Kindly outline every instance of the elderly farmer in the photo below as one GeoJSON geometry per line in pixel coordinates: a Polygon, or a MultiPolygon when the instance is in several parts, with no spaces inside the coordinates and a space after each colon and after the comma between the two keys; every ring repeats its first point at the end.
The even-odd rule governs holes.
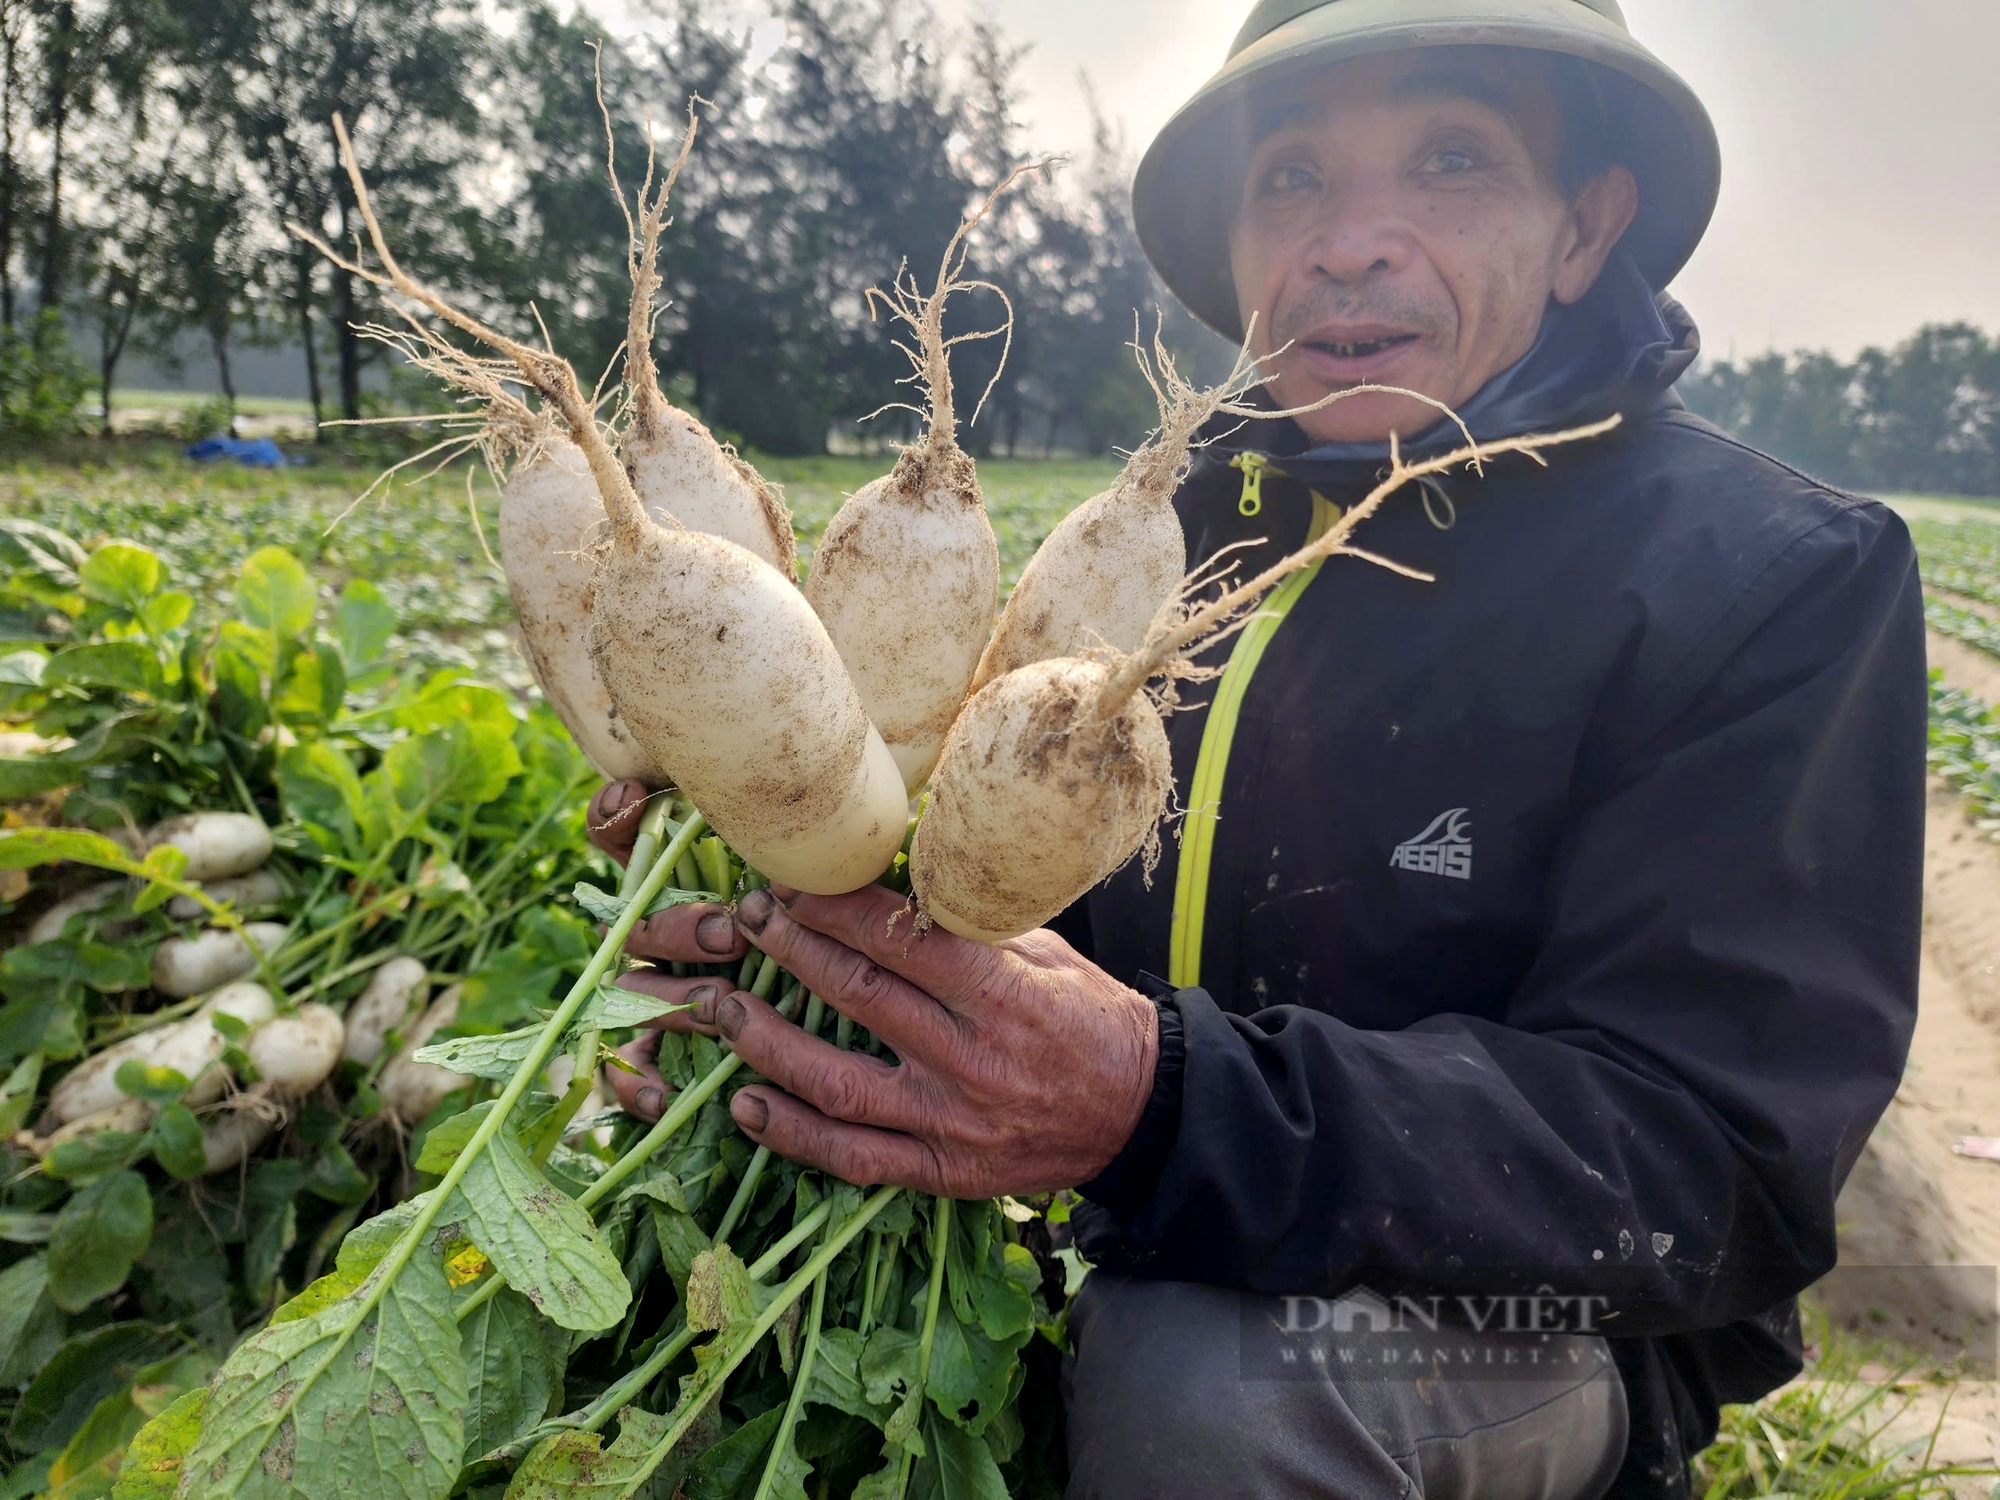
{"type": "MultiPolygon", "coordinates": [[[[1796,1296],[1835,1262],[1835,1195],[1897,1083],[1914,1022],[1926,694],[1913,550],[1897,518],[1743,447],[1688,413],[1671,390],[1698,352],[1694,325],[1660,290],[1701,238],[1719,181],[1712,127],[1685,85],[1630,37],[1613,0],[1263,0],[1222,71],[1166,129],[1140,166],[1134,203],[1142,238],[1167,285],[1208,325],[1274,356],[1268,400],[1292,408],[1367,381],[1449,402],[1486,439],[1623,415],[1609,438],[1406,494],[1370,527],[1368,547],[1437,577],[1430,586],[1342,557],[1279,592],[1171,723],[1185,821],[1176,865],[1154,886],[1128,870],[1047,931],[992,949],[890,923],[898,897],[753,895],[735,913],[689,909],[653,919],[632,951],[678,961],[736,955],[744,935],[894,1047],[899,1065],[829,1049],[753,998],[697,980],[642,982],[724,1036],[767,1080],[737,1095],[734,1118],[755,1141],[844,1177],[972,1198],[1083,1184],[1078,1246],[1095,1267],[1073,1311],[1069,1388],[1074,1495],[1552,1497],[1679,1495],[1724,1403],[1757,1398],[1800,1368],[1796,1296]]],[[[1235,546],[1246,571],[1295,546],[1381,471],[1392,432],[1420,450],[1459,441],[1431,408],[1396,395],[1361,395],[1292,421],[1217,424],[1179,499],[1193,560],[1235,546]]],[[[630,840],[638,789],[609,787],[596,808],[608,848],[630,840]]],[[[631,1108],[657,1113],[661,1089],[643,1075],[623,1085],[631,1108]]]]}

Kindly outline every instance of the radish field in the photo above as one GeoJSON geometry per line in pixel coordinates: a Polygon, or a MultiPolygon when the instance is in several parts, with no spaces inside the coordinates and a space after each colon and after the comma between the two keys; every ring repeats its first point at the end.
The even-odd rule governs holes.
{"type": "MultiPolygon", "coordinates": [[[[652,875],[622,873],[586,844],[582,809],[598,779],[540,696],[514,647],[508,585],[480,540],[499,550],[492,485],[459,469],[379,492],[341,521],[373,471],[328,464],[273,472],[188,465],[171,447],[126,445],[115,463],[9,458],[0,472],[0,1152],[0,1498],[161,1500],[240,1450],[289,1463],[293,1438],[261,1430],[258,1351],[379,1334],[386,1379],[457,1397],[429,1419],[335,1371],[312,1397],[331,1411],[358,1399],[436,1494],[531,1500],[591,1493],[703,1497],[962,1494],[982,1500],[1053,1500],[1061,1463],[1052,1376],[1080,1263],[1059,1246],[1064,1200],[954,1204],[834,1185],[749,1147],[727,1117],[732,1056],[707,1037],[669,1037],[658,1062],[677,1102],[651,1131],[613,1107],[590,1060],[659,1013],[605,967],[640,914],[751,890],[760,879],[684,800],[665,796],[651,816],[652,875]],[[403,1230],[427,1201],[453,1204],[433,1235],[403,1230]],[[369,1289],[392,1282],[397,1299],[367,1312],[369,1289]]],[[[1711,1500],[1769,1492],[1931,1495],[1956,1474],[1894,1460],[1861,1387],[1852,1411],[1795,1390],[1734,1414],[1697,1475],[1711,1500]]],[[[2000,659],[2000,525],[1919,519],[1931,629],[2000,659]]],[[[1055,523],[1117,473],[1112,463],[987,461],[979,472],[1008,590],[1055,523]]],[[[1931,764],[2000,827],[2000,720],[1986,702],[1934,685],[1931,764]]],[[[762,462],[792,507],[806,558],[843,500],[888,467],[869,457],[762,462]]],[[[729,978],[842,1046],[872,1044],[755,951],[729,978]]],[[[902,857],[882,879],[909,890],[902,857]]]]}

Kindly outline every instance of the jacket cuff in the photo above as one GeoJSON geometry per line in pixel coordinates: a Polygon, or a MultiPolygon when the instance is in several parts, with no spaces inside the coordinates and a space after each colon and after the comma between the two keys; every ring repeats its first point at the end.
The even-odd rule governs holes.
{"type": "MultiPolygon", "coordinates": [[[[1124,1220],[1136,1215],[1152,1198],[1178,1138],[1182,1116],[1185,1063],[1185,1032],[1177,996],[1161,984],[1158,992],[1148,993],[1158,1009],[1158,1050],[1153,1088],[1137,1127],[1122,1151],[1101,1174],[1078,1189],[1082,1196],[1124,1220]]],[[[1141,990],[1153,988],[1142,983],[1141,990]]]]}

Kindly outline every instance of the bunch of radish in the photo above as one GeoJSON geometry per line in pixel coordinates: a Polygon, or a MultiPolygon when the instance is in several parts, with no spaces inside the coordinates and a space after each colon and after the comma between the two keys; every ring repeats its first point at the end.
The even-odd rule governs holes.
{"type": "Polygon", "coordinates": [[[968,236],[1020,171],[976,209],[950,242],[931,290],[903,278],[880,300],[904,326],[927,429],[887,475],[850,497],[828,528],[803,591],[796,584],[785,507],[747,464],[661,395],[650,354],[657,253],[669,195],[696,137],[693,116],[679,156],[656,190],[651,165],[628,217],[632,282],[623,431],[607,430],[566,360],[494,332],[406,274],[385,241],[350,155],[349,167],[380,268],[350,261],[303,229],[325,254],[498,353],[483,361],[430,334],[426,364],[489,403],[491,421],[513,432],[520,457],[503,488],[503,555],[526,653],[563,720],[605,774],[678,789],[747,863],[771,879],[812,893],[839,894],[879,877],[904,845],[909,798],[931,787],[910,863],[921,915],[965,936],[995,942],[1038,926],[1156,841],[1171,798],[1171,769],[1160,714],[1189,658],[1293,571],[1336,553],[1385,562],[1348,544],[1355,529],[1410,480],[1603,430],[1466,448],[1418,463],[1401,462],[1323,537],[1261,575],[1200,604],[1172,503],[1200,428],[1221,411],[1249,420],[1283,415],[1245,401],[1264,381],[1248,350],[1217,389],[1189,387],[1156,339],[1154,362],[1134,346],[1160,405],[1161,424],[1108,491],[1082,504],[1042,544],[996,625],[998,556],[972,459],[958,444],[949,354],[954,343],[1008,333],[1012,325],[947,339],[943,311],[952,295],[986,286],[964,276],[968,236]]]}
{"type": "MultiPolygon", "coordinates": [[[[1299,567],[1352,548],[1352,531],[1407,481],[1506,451],[1528,452],[1584,434],[1525,440],[1404,464],[1321,538],[1250,581],[1190,577],[1170,503],[1201,425],[1220,411],[1253,417],[1259,365],[1246,357],[1218,390],[1196,392],[1158,357],[1162,425],[1113,486],[1056,529],[996,624],[999,564],[973,461],[958,444],[944,306],[980,284],[964,276],[968,238],[1010,179],[954,235],[930,288],[902,278],[882,301],[907,330],[924,435],[835,516],[801,589],[785,509],[752,469],[660,393],[650,354],[659,234],[695,129],[656,191],[652,166],[627,212],[633,295],[623,395],[607,423],[565,359],[489,328],[405,273],[385,240],[341,122],[334,120],[374,263],[295,230],[349,272],[409,301],[491,354],[476,354],[415,317],[406,350],[483,406],[483,447],[504,464],[502,551],[526,653],[551,703],[601,771],[655,788],[617,896],[579,886],[576,897],[607,930],[581,975],[544,1019],[501,1037],[453,1037],[458,991],[425,1005],[424,974],[387,964],[330,1049],[373,1071],[394,1113],[413,1121],[474,1075],[498,1091],[431,1131],[418,1164],[436,1185],[352,1232],[333,1272],[238,1347],[176,1429],[141,1433],[179,1464],[181,1500],[298,1491],[295,1468],[331,1473],[330,1435],[364,1427],[337,1463],[350,1486],[442,1500],[484,1464],[512,1470],[509,1497],[589,1494],[625,1500],[679,1488],[674,1462],[711,1443],[724,1383],[775,1332],[792,1392],[768,1430],[760,1495],[793,1492],[811,1467],[793,1449],[836,1262],[857,1247],[840,1284],[861,1288],[857,1327],[833,1327],[854,1360],[879,1313],[901,1372],[879,1419],[885,1462],[866,1492],[901,1500],[917,1458],[1001,1481],[977,1429],[953,1435],[965,1403],[925,1405],[940,1330],[951,1317],[962,1366],[1009,1361],[1031,1330],[1029,1294],[1001,1272],[976,1313],[964,1283],[999,1244],[988,1227],[965,1257],[949,1199],[929,1203],[917,1286],[903,1260],[920,1220],[893,1186],[866,1195],[803,1174],[783,1193],[794,1219],[750,1218],[770,1152],[752,1153],[723,1212],[697,1224],[694,1202],[729,1171],[702,1172],[699,1193],[654,1162],[715,1105],[742,1064],[731,1054],[676,1073],[672,1106],[650,1127],[631,1126],[572,1190],[541,1174],[592,1091],[604,1033],[657,1016],[612,982],[636,923],[668,904],[728,898],[762,881],[833,895],[906,870],[919,921],[995,942],[1040,925],[1157,840],[1173,787],[1163,716],[1197,652],[1240,625],[1262,595],[1299,567]],[[496,1449],[466,1448],[461,1409],[485,1400],[456,1330],[507,1291],[571,1350],[626,1320],[655,1263],[613,1249],[643,1199],[662,1260],[669,1226],[707,1247],[675,1279],[676,1316],[630,1353],[634,1363],[583,1410],[555,1419],[530,1411],[496,1449]],[[424,1365],[385,1373],[382,1361],[421,1347],[424,1365]],[[676,1393],[665,1417],[638,1405],[651,1390],[676,1393]],[[912,846],[910,800],[929,789],[912,846]],[[768,1286],[794,1252],[808,1258],[768,1286]],[[405,1390],[428,1397],[418,1421],[405,1390]]],[[[815,1033],[828,1008],[754,951],[733,979],[815,1033]]],[[[858,1044],[842,1018],[833,1045],[858,1044]]]]}

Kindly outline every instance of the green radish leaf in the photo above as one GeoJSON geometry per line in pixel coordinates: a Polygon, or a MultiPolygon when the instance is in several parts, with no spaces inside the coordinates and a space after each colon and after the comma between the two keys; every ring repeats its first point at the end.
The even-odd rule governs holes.
{"type": "Polygon", "coordinates": [[[78,957],[83,969],[83,981],[91,988],[105,994],[118,994],[146,988],[150,983],[152,946],[128,943],[118,946],[88,941],[78,948],[78,957]]]}
{"type": "Polygon", "coordinates": [[[614,925],[622,916],[630,902],[625,898],[609,894],[589,883],[579,883],[574,887],[573,898],[581,909],[595,921],[608,926],[614,925]]]}
{"type": "Polygon", "coordinates": [[[73,646],[56,653],[45,666],[41,687],[51,691],[62,688],[100,688],[114,691],[158,695],[164,684],[158,659],[148,646],[132,640],[73,646]]]}
{"type": "Polygon", "coordinates": [[[755,1322],[760,1311],[759,1290],[741,1259],[726,1244],[706,1251],[695,1259],[689,1274],[685,1297],[687,1326],[697,1331],[723,1333],[722,1343],[735,1333],[755,1322]]]}
{"type": "Polygon", "coordinates": [[[154,1158],[168,1174],[180,1180],[191,1180],[205,1174],[207,1163],[200,1124],[184,1103],[174,1102],[164,1107],[150,1130],[154,1158]]]}
{"type": "Polygon", "coordinates": [[[366,1277],[357,1278],[339,1269],[309,1284],[296,1295],[279,1306],[272,1314],[271,1325],[293,1322],[312,1317],[357,1291],[366,1277]]]}
{"type": "MultiPolygon", "coordinates": [[[[148,1419],[133,1403],[130,1391],[120,1391],[99,1402],[50,1467],[47,1480],[55,1496],[78,1493],[84,1489],[89,1472],[123,1450],[148,1419]]],[[[91,1487],[97,1495],[107,1494],[111,1486],[108,1475],[102,1484],[91,1487]]]]}
{"type": "Polygon", "coordinates": [[[150,1323],[132,1322],[105,1325],[65,1341],[43,1365],[15,1408],[8,1436],[15,1450],[32,1451],[65,1445],[103,1398],[129,1386],[138,1371],[172,1349],[180,1340],[175,1330],[150,1323]]]}
{"type": "Polygon", "coordinates": [[[606,1449],[600,1434],[568,1430],[545,1440],[529,1453],[505,1493],[505,1500],[610,1500],[641,1493],[637,1487],[655,1448],[671,1428],[668,1420],[628,1406],[619,1413],[619,1437],[606,1449]]]}
{"type": "Polygon", "coordinates": [[[342,1242],[337,1253],[336,1264],[341,1273],[352,1278],[357,1286],[386,1257],[402,1235],[430,1203],[434,1193],[426,1192],[405,1200],[353,1229],[342,1242]]]}
{"type": "Polygon", "coordinates": [[[102,545],[92,554],[79,571],[80,589],[87,597],[135,612],[162,587],[165,577],[165,566],[156,554],[133,544],[113,541],[102,545]]]}
{"type": "Polygon", "coordinates": [[[244,1197],[244,1211],[250,1227],[244,1250],[242,1273],[244,1288],[258,1303],[270,1298],[281,1261],[296,1241],[297,1217],[295,1198],[307,1174],[306,1164],[294,1158],[277,1158],[261,1162],[250,1175],[244,1197]]]}
{"type": "Polygon", "coordinates": [[[464,1415],[467,1464],[521,1439],[549,1414],[561,1399],[563,1368],[545,1332],[546,1326],[525,1297],[508,1288],[486,1302],[460,1324],[461,1345],[468,1376],[468,1402],[464,1415]]]}
{"type": "Polygon", "coordinates": [[[296,638],[311,628],[317,606],[317,596],[312,580],[298,560],[281,548],[270,546],[256,551],[243,565],[235,592],[239,612],[250,625],[267,631],[280,640],[296,638]]]}
{"type": "MultiPolygon", "coordinates": [[[[536,1025],[495,1036],[460,1037],[428,1044],[413,1054],[415,1061],[436,1065],[461,1074],[502,1082],[509,1081],[540,1038],[543,1027],[536,1025]]],[[[439,1169],[427,1166],[423,1170],[434,1171],[439,1169]]]]}
{"type": "Polygon", "coordinates": [[[615,1325],[630,1305],[631,1291],[619,1262],[588,1213],[548,1182],[512,1131],[502,1128],[469,1167],[441,1217],[465,1220],[464,1236],[484,1252],[502,1278],[558,1326],[589,1333],[615,1325]]]}
{"type": "MultiPolygon", "coordinates": [[[[594,920],[607,926],[614,924],[621,918],[629,903],[626,899],[607,893],[589,883],[579,883],[573,890],[573,900],[594,920]]],[[[646,916],[651,917],[684,905],[717,903],[727,899],[711,891],[667,887],[662,890],[647,907],[646,916]]]]}
{"type": "Polygon", "coordinates": [[[8,687],[34,689],[40,687],[47,658],[41,651],[29,649],[0,655],[0,687],[8,687]]]}
{"type": "Polygon", "coordinates": [[[600,984],[597,991],[585,1005],[571,1025],[571,1032],[637,1027],[679,1010],[687,1009],[606,981],[600,984]]]}
{"type": "MultiPolygon", "coordinates": [[[[35,1101],[43,1060],[40,1051],[30,1051],[14,1068],[0,1088],[0,1138],[10,1137],[23,1126],[35,1101]]],[[[1,1232],[0,1238],[11,1238],[1,1232]]]]}
{"type": "Polygon", "coordinates": [[[164,636],[183,627],[192,616],[195,601],[189,594],[176,590],[161,593],[145,601],[138,610],[139,619],[148,631],[156,636],[164,636]]]}
{"type": "Polygon", "coordinates": [[[347,583],[340,597],[337,619],[338,643],[349,677],[358,676],[381,659],[396,629],[397,615],[377,586],[367,580],[356,578],[347,583]]]}
{"type": "Polygon", "coordinates": [[[947,1285],[956,1315],[969,1327],[977,1325],[990,1340],[1007,1341],[1027,1334],[1033,1326],[1033,1293],[1040,1283],[1040,1273],[1031,1252],[994,1232],[999,1210],[990,1205],[972,1205],[956,1216],[947,1255],[947,1285]]]}
{"type": "Polygon", "coordinates": [[[871,1401],[859,1373],[866,1341],[856,1330],[844,1328],[822,1330],[817,1355],[808,1379],[806,1398],[808,1402],[831,1407],[868,1421],[879,1428],[891,1413],[887,1404],[871,1401]]]}
{"type": "Polygon", "coordinates": [[[130,868],[132,862],[121,847],[108,838],[74,829],[20,828],[0,831],[0,869],[27,869],[51,863],[70,861],[121,871],[130,868]]]}
{"type": "Polygon", "coordinates": [[[133,1265],[151,1241],[153,1218],[151,1194],[144,1178],[128,1168],[97,1179],[78,1190],[61,1211],[49,1247],[49,1285],[57,1305],[67,1311],[78,1311],[123,1285],[133,1265]]]}
{"type": "Polygon", "coordinates": [[[325,1201],[344,1207],[356,1207],[373,1195],[377,1183],[374,1178],[361,1170],[347,1150],[334,1140],[322,1148],[304,1185],[306,1190],[325,1201]]]}
{"type": "Polygon", "coordinates": [[[162,905],[179,893],[167,882],[181,881],[185,873],[188,861],[185,851],[171,845],[162,845],[148,851],[139,868],[139,874],[147,883],[132,902],[132,910],[142,914],[162,905]]]}
{"type": "Polygon", "coordinates": [[[784,1417],[784,1406],[777,1406],[738,1427],[735,1431],[700,1453],[691,1466],[682,1488],[687,1500],[732,1500],[759,1472],[784,1417]]]}
{"type": "Polygon", "coordinates": [[[56,1310],[47,1290],[47,1255],[38,1252],[19,1261],[0,1273],[0,1375],[11,1375],[21,1362],[20,1356],[29,1349],[33,1328],[56,1310]]]}
{"type": "Polygon", "coordinates": [[[920,1458],[926,1456],[927,1450],[921,1431],[923,1408],[923,1393],[919,1390],[912,1390],[903,1399],[883,1427],[885,1439],[891,1446],[906,1450],[920,1458]]]}
{"type": "Polygon", "coordinates": [[[318,664],[318,679],[320,698],[316,706],[317,716],[322,722],[330,722],[338,716],[346,696],[348,681],[343,660],[331,642],[321,641],[314,646],[314,654],[318,664]]]}
{"type": "Polygon", "coordinates": [[[887,1450],[883,1468],[867,1476],[858,1483],[850,1495],[848,1500],[904,1500],[901,1450],[892,1444],[887,1450]]]}
{"type": "Polygon", "coordinates": [[[58,1181],[80,1182],[101,1177],[107,1172],[130,1165],[144,1152],[146,1139],[143,1133],[104,1129],[91,1131],[60,1142],[43,1158],[42,1167],[45,1174],[58,1181]]]}
{"type": "Polygon", "coordinates": [[[1008,1500],[1008,1490],[1000,1470],[985,1441],[931,1415],[926,1425],[930,1453],[913,1468],[908,1494],[909,1500],[1008,1500]]]}
{"type": "Polygon", "coordinates": [[[172,1500],[178,1486],[183,1463],[198,1437],[208,1400],[208,1390],[200,1387],[178,1398],[143,1427],[131,1440],[109,1500],[172,1500]]]}
{"type": "Polygon", "coordinates": [[[73,761],[38,754],[30,757],[0,757],[0,803],[19,801],[75,784],[83,779],[82,767],[73,761]]]}
{"type": "Polygon", "coordinates": [[[869,1336],[859,1360],[858,1370],[867,1401],[877,1406],[890,1406],[918,1385],[921,1367],[918,1335],[913,1332],[891,1327],[882,1327],[869,1336]]]}
{"type": "MultiPolygon", "coordinates": [[[[34,1245],[46,1244],[51,1237],[56,1219],[55,1214],[0,1210],[0,1241],[13,1244],[34,1245]]],[[[0,1359],[4,1359],[4,1349],[0,1349],[0,1359]]],[[[19,1126],[8,1126],[11,1131],[19,1126]]]]}
{"type": "Polygon", "coordinates": [[[1032,1335],[1032,1328],[1001,1342],[987,1338],[979,1327],[962,1325],[949,1306],[940,1310],[927,1386],[928,1394],[939,1410],[971,1434],[980,1435],[1008,1402],[1022,1371],[1017,1352],[1032,1335]]]}
{"type": "Polygon", "coordinates": [[[201,1500],[295,1500],[298,1495],[366,1497],[370,1500],[433,1500],[448,1493],[462,1463],[466,1376],[450,1291],[439,1259],[419,1249],[387,1286],[376,1286],[384,1265],[356,1292],[304,1317],[273,1324],[240,1345],[216,1376],[199,1438],[185,1460],[189,1470],[202,1476],[201,1500]],[[381,1298],[363,1315],[363,1305],[376,1289],[381,1298]]]}
{"type": "Polygon", "coordinates": [[[129,1059],[119,1065],[114,1075],[115,1086],[126,1096],[164,1106],[179,1102],[191,1086],[191,1082],[184,1074],[170,1067],[149,1065],[136,1059],[129,1059]]]}
{"type": "Polygon", "coordinates": [[[301,822],[326,829],[337,837],[345,849],[359,854],[358,840],[363,818],[363,792],[361,780],[344,754],[327,741],[315,739],[287,748],[280,756],[277,775],[281,798],[288,813],[301,822]]]}

